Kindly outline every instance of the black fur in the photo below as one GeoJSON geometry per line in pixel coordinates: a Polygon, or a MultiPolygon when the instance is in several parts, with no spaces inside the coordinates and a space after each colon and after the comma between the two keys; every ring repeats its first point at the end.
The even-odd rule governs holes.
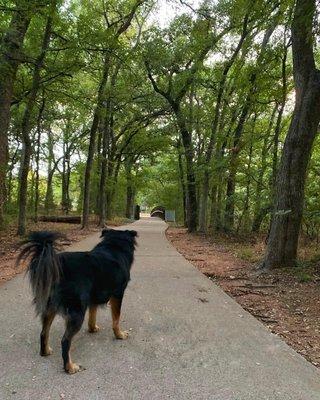
{"type": "Polygon", "coordinates": [[[31,285],[34,295],[34,301],[37,313],[41,315],[43,326],[41,337],[41,353],[45,356],[45,331],[50,328],[51,322],[46,322],[58,312],[66,318],[66,331],[62,340],[62,352],[65,369],[68,357],[72,337],[79,331],[82,325],[85,313],[89,306],[106,304],[111,297],[119,300],[121,306],[121,301],[130,278],[130,269],[134,259],[134,254],[137,232],[132,230],[120,230],[104,229],[101,235],[102,241],[89,252],[67,252],[57,253],[56,248],[56,242],[60,238],[60,234],[49,232],[33,232],[25,243],[17,262],[31,255],[31,260],[28,268],[31,285]]]}

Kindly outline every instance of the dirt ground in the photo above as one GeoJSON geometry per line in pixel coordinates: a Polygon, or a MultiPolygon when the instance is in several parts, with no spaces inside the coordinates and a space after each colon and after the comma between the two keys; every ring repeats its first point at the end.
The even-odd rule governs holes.
{"type": "Polygon", "coordinates": [[[262,322],[274,333],[282,337],[284,341],[320,369],[320,270],[316,263],[296,268],[292,271],[284,270],[263,274],[258,273],[256,265],[253,261],[261,256],[263,249],[263,244],[255,241],[246,246],[233,239],[219,238],[212,238],[197,234],[190,234],[183,228],[170,227],[167,231],[167,237],[182,255],[194,265],[211,280],[221,286],[223,290],[236,300],[242,307],[262,322]]]}
{"type": "MultiPolygon", "coordinates": [[[[17,227],[12,224],[6,231],[0,232],[0,284],[11,279],[16,275],[24,271],[25,266],[22,262],[19,266],[16,266],[16,258],[18,253],[19,245],[22,239],[16,235],[17,227]]],[[[63,223],[59,223],[37,222],[39,223],[29,222],[27,231],[47,230],[50,231],[57,231],[62,233],[66,236],[66,240],[61,244],[65,247],[80,240],[89,234],[101,230],[95,226],[90,227],[88,230],[81,230],[80,225],[63,223]]],[[[127,222],[123,219],[117,219],[107,222],[107,226],[115,226],[122,225],[127,222]]]]}

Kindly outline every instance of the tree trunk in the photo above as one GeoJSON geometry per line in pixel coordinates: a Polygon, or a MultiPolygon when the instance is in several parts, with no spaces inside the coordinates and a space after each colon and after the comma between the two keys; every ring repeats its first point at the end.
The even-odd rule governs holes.
{"type": "Polygon", "coordinates": [[[57,167],[58,161],[54,161],[54,157],[53,140],[51,131],[49,126],[49,128],[47,133],[48,137],[48,158],[47,179],[47,183],[45,199],[45,210],[48,215],[53,208],[54,208],[54,204],[53,191],[52,184],[54,173],[57,167]],[[53,167],[52,165],[53,162],[53,167]]]}
{"type": "Polygon", "coordinates": [[[8,181],[7,186],[8,187],[7,194],[7,205],[11,205],[12,199],[12,187],[13,173],[14,167],[16,163],[18,160],[18,153],[19,149],[17,145],[15,151],[13,155],[9,160],[9,164],[8,173],[7,171],[8,176],[7,181],[8,181]]]}
{"type": "Polygon", "coordinates": [[[238,55],[241,49],[245,39],[248,33],[247,24],[248,26],[248,14],[246,14],[243,23],[243,27],[241,36],[237,46],[229,60],[226,62],[223,70],[221,79],[219,83],[219,87],[217,97],[211,129],[211,133],[209,142],[205,157],[205,164],[204,179],[202,187],[200,210],[199,211],[199,232],[206,232],[207,220],[207,216],[208,200],[210,181],[210,165],[214,148],[216,138],[217,130],[219,123],[221,112],[221,105],[225,88],[225,84],[227,79],[228,74],[238,55]]]}
{"type": "Polygon", "coordinates": [[[30,14],[27,9],[25,12],[19,10],[15,11],[8,28],[2,39],[0,61],[0,230],[4,225],[4,205],[6,197],[6,187],[5,182],[8,159],[8,131],[10,120],[10,109],[13,92],[13,88],[18,68],[21,61],[21,50],[23,43],[30,21],[30,14]]]}
{"type": "Polygon", "coordinates": [[[271,180],[270,178],[271,196],[273,202],[274,189],[276,185],[276,181],[278,165],[278,155],[279,139],[281,131],[281,127],[283,114],[286,102],[287,94],[287,75],[286,71],[287,53],[288,51],[286,41],[286,36],[285,34],[284,43],[284,54],[282,60],[282,94],[281,101],[279,106],[277,119],[274,133],[273,148],[272,171],[271,180]]]}
{"type": "Polygon", "coordinates": [[[239,119],[234,135],[234,139],[232,151],[230,159],[229,174],[227,178],[226,202],[224,222],[224,230],[228,232],[232,230],[234,226],[235,200],[235,194],[236,178],[238,163],[238,157],[240,149],[240,139],[241,139],[245,123],[247,119],[250,110],[251,102],[251,90],[246,100],[239,119]]]}
{"type": "MultiPolygon", "coordinates": [[[[83,205],[82,228],[87,228],[89,224],[90,200],[90,186],[91,174],[95,150],[96,135],[99,123],[101,110],[103,105],[104,95],[105,88],[109,73],[111,55],[112,53],[110,48],[109,51],[105,57],[103,70],[103,74],[98,93],[97,105],[94,114],[90,132],[90,140],[89,144],[88,155],[85,172],[85,179],[83,193],[83,205]]],[[[130,12],[120,24],[112,40],[115,46],[120,36],[129,28],[137,10],[144,1],[138,0],[133,5],[130,12]]]]}
{"type": "MultiPolygon", "coordinates": [[[[262,198],[264,175],[267,168],[268,144],[268,140],[273,127],[274,120],[278,105],[276,104],[274,108],[269,122],[267,131],[263,140],[261,155],[261,162],[260,166],[256,185],[255,196],[255,200],[254,213],[251,231],[257,233],[259,232],[261,224],[266,213],[267,212],[262,211],[266,209],[266,204],[262,205],[262,198]]],[[[269,205],[267,208],[271,207],[269,205]]]]}
{"type": "Polygon", "coordinates": [[[109,186],[107,192],[107,219],[111,219],[113,215],[113,201],[115,194],[116,187],[121,164],[121,158],[119,158],[115,160],[114,159],[115,165],[113,168],[111,168],[110,172],[113,171],[113,174],[108,178],[109,186]]]}
{"type": "Polygon", "coordinates": [[[183,146],[184,148],[186,164],[186,176],[187,180],[186,185],[187,203],[186,207],[187,211],[187,223],[188,231],[192,232],[196,231],[197,227],[197,219],[198,209],[196,193],[196,182],[193,164],[193,154],[192,137],[191,133],[187,130],[186,122],[179,105],[176,102],[173,106],[173,111],[175,112],[183,146]]]}
{"type": "Polygon", "coordinates": [[[244,220],[246,225],[245,225],[243,230],[246,231],[248,226],[248,222],[250,219],[250,211],[249,213],[250,204],[249,200],[250,200],[251,178],[251,169],[252,159],[253,149],[252,136],[251,138],[251,142],[249,151],[248,164],[246,172],[246,192],[244,201],[243,210],[239,218],[238,225],[236,231],[238,233],[242,227],[242,223],[244,220]]]}
{"type": "Polygon", "coordinates": [[[83,197],[83,203],[82,226],[83,229],[89,227],[90,201],[90,194],[91,174],[92,170],[95,151],[96,143],[96,137],[100,119],[101,117],[105,88],[107,81],[109,73],[110,56],[108,53],[105,58],[104,63],[103,73],[98,92],[97,106],[96,106],[90,131],[90,137],[87,160],[86,164],[84,184],[83,197]]]}
{"type": "Polygon", "coordinates": [[[105,227],[106,217],[107,202],[106,187],[107,169],[108,163],[108,153],[110,134],[110,119],[111,105],[111,101],[110,97],[108,97],[106,109],[106,114],[105,123],[102,132],[102,152],[100,173],[99,192],[99,199],[100,197],[98,213],[99,211],[99,221],[98,225],[101,227],[105,227]]]}
{"type": "Polygon", "coordinates": [[[126,187],[126,210],[125,214],[126,218],[131,219],[133,216],[134,196],[134,188],[133,183],[132,170],[131,172],[132,166],[127,164],[126,169],[126,182],[127,180],[126,187]]]}
{"type": "Polygon", "coordinates": [[[50,213],[54,207],[53,191],[52,184],[55,168],[53,169],[52,170],[50,165],[49,163],[48,168],[47,185],[45,199],[45,209],[47,214],[51,214],[50,213]]]}
{"type": "Polygon", "coordinates": [[[34,219],[36,223],[38,220],[39,197],[39,167],[40,155],[41,133],[41,125],[42,115],[44,110],[45,104],[45,99],[43,94],[43,98],[41,106],[39,112],[37,123],[37,131],[36,152],[36,158],[35,163],[36,161],[35,178],[35,192],[34,213],[34,219]]]}
{"type": "Polygon", "coordinates": [[[99,194],[99,221],[98,225],[104,228],[107,215],[107,193],[106,185],[107,187],[108,164],[109,161],[108,156],[111,138],[111,134],[113,130],[113,107],[112,96],[115,86],[117,77],[120,67],[120,63],[118,63],[111,77],[110,82],[110,87],[108,95],[106,102],[106,112],[103,129],[102,130],[102,147],[101,166],[100,171],[99,194]]]}
{"type": "Polygon", "coordinates": [[[62,162],[63,166],[62,177],[62,199],[61,204],[64,214],[68,215],[70,211],[71,207],[71,203],[69,191],[70,181],[70,148],[68,142],[65,146],[65,149],[63,158],[62,162]]]}
{"type": "Polygon", "coordinates": [[[255,92],[256,86],[257,74],[261,65],[267,45],[275,27],[273,26],[265,32],[261,46],[261,49],[256,62],[255,69],[251,74],[249,81],[249,89],[234,135],[234,143],[230,161],[230,172],[227,181],[226,203],[225,214],[225,225],[224,227],[226,231],[232,231],[234,224],[235,197],[235,193],[237,168],[237,163],[241,146],[240,147],[240,142],[245,124],[251,110],[255,92]]]}
{"type": "Polygon", "coordinates": [[[18,235],[24,235],[26,230],[27,193],[28,189],[28,177],[30,161],[32,153],[32,144],[30,139],[31,121],[33,111],[35,106],[36,98],[40,85],[40,73],[43,66],[45,57],[49,44],[51,35],[53,19],[56,7],[56,0],[50,2],[50,8],[40,53],[36,60],[33,74],[32,85],[29,96],[28,96],[24,113],[22,119],[21,131],[23,147],[19,178],[18,201],[19,212],[18,219],[18,235]]]}
{"type": "Polygon", "coordinates": [[[186,207],[186,191],[184,174],[183,161],[182,162],[181,146],[180,139],[177,144],[178,158],[179,171],[179,175],[182,193],[182,197],[183,215],[183,222],[185,227],[187,226],[186,207]]]}
{"type": "Polygon", "coordinates": [[[266,252],[263,264],[264,268],[268,269],[280,267],[291,267],[295,265],[297,255],[298,241],[302,218],[305,182],[308,164],[312,151],[312,146],[317,132],[320,119],[320,73],[315,66],[312,38],[313,19],[315,12],[315,0],[297,0],[292,25],[292,46],[294,79],[296,92],[295,109],[284,145],[276,183],[274,211],[266,252]]]}

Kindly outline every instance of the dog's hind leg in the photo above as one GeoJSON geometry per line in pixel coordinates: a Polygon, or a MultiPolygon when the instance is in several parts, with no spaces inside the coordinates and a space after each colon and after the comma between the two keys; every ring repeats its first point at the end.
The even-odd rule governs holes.
{"type": "Polygon", "coordinates": [[[55,317],[56,313],[54,310],[47,309],[43,314],[42,317],[42,330],[40,336],[40,355],[43,356],[47,356],[51,354],[52,354],[52,350],[49,345],[49,334],[50,328],[55,317]]]}
{"type": "Polygon", "coordinates": [[[128,331],[121,331],[120,326],[120,318],[121,312],[122,298],[117,298],[112,296],[110,299],[111,310],[112,316],[113,330],[114,334],[117,339],[127,339],[128,335],[128,331]]]}
{"type": "Polygon", "coordinates": [[[76,333],[80,330],[83,322],[85,313],[80,310],[72,310],[74,311],[69,311],[66,322],[66,329],[63,337],[61,342],[62,348],[62,355],[64,366],[65,371],[69,373],[69,374],[73,374],[81,370],[81,366],[78,365],[72,362],[70,352],[71,343],[72,339],[76,333]]]}
{"type": "Polygon", "coordinates": [[[94,333],[99,331],[100,328],[99,327],[96,323],[96,319],[98,306],[96,305],[91,305],[89,308],[89,313],[88,326],[88,330],[90,333],[94,333]]]}

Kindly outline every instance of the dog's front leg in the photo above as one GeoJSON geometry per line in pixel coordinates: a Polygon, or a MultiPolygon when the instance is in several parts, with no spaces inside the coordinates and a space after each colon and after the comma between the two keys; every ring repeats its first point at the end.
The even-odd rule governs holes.
{"type": "Polygon", "coordinates": [[[127,339],[128,335],[128,331],[121,331],[120,326],[120,320],[121,310],[122,298],[111,297],[110,300],[111,309],[113,325],[113,330],[114,334],[117,339],[127,339]]]}
{"type": "Polygon", "coordinates": [[[89,308],[89,313],[88,326],[88,330],[90,333],[94,333],[99,331],[100,328],[99,327],[96,323],[96,319],[98,306],[96,305],[91,305],[89,308]]]}

